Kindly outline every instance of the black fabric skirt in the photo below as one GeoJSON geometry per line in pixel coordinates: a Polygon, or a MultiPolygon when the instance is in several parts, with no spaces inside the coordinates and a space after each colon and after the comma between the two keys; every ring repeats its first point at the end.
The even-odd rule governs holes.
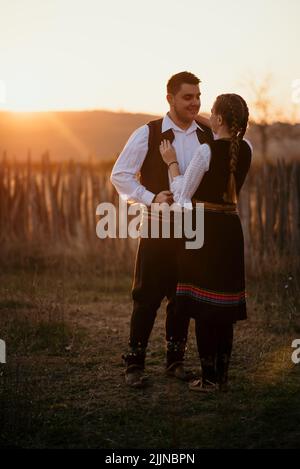
{"type": "Polygon", "coordinates": [[[233,322],[247,318],[245,284],[244,251],[244,241],[241,223],[238,215],[221,212],[204,211],[204,245],[199,249],[186,249],[184,239],[180,248],[178,263],[178,281],[176,295],[176,301],[178,314],[187,314],[191,317],[211,321],[215,324],[233,322]]]}

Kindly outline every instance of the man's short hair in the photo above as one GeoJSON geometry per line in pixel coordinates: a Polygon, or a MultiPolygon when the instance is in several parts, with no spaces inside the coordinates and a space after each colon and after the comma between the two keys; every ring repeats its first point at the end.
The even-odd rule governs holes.
{"type": "Polygon", "coordinates": [[[200,79],[190,72],[185,71],[176,74],[172,76],[169,80],[167,84],[167,93],[169,94],[173,94],[173,95],[177,94],[180,89],[182,84],[188,84],[197,85],[201,82],[200,79]]]}

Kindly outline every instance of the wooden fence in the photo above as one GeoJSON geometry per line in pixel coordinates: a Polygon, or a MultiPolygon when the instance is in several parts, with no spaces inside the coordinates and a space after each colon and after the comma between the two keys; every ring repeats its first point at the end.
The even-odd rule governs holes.
{"type": "MultiPolygon", "coordinates": [[[[51,163],[48,156],[44,155],[39,164],[34,164],[29,159],[23,164],[10,161],[4,155],[0,167],[0,252],[4,253],[8,246],[20,245],[40,244],[46,249],[53,245],[73,248],[75,253],[80,249],[96,250],[99,256],[105,257],[108,263],[113,259],[119,266],[131,264],[137,241],[129,239],[119,239],[101,240],[96,236],[96,207],[101,202],[112,202],[118,207],[118,197],[109,180],[109,172],[102,169],[100,164],[95,162],[81,163],[71,161],[67,163],[51,163]]],[[[273,165],[269,164],[264,166],[252,167],[240,196],[239,209],[244,231],[246,259],[248,264],[254,269],[261,263],[281,254],[295,256],[300,254],[300,162],[295,162],[288,164],[280,161],[273,165]]]]}

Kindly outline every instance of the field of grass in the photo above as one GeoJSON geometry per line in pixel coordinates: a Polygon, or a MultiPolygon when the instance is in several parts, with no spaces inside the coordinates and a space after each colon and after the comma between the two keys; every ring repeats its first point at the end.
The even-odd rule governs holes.
{"type": "MultiPolygon", "coordinates": [[[[121,355],[126,347],[131,309],[130,293],[131,277],[119,276],[110,281],[97,271],[82,267],[67,272],[63,269],[16,269],[0,273],[0,338],[7,342],[7,363],[0,365],[0,446],[30,448],[283,448],[300,448],[300,365],[294,365],[291,360],[291,343],[296,338],[300,338],[299,289],[297,273],[275,273],[248,280],[249,302],[249,320],[236,325],[234,347],[230,376],[230,391],[226,394],[203,396],[190,392],[185,384],[165,376],[164,305],[160,309],[152,335],[147,358],[147,370],[150,386],[142,391],[125,388],[121,355]]],[[[195,371],[199,370],[193,327],[191,323],[186,363],[195,371]]]]}

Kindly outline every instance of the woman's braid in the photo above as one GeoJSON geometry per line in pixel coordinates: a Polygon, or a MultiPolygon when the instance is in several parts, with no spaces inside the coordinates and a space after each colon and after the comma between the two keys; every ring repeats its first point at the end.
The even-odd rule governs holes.
{"type": "Polygon", "coordinates": [[[223,196],[223,200],[227,203],[233,204],[237,203],[236,184],[236,172],[239,153],[240,144],[243,138],[247,128],[249,113],[249,111],[246,103],[242,97],[236,94],[225,94],[219,96],[216,101],[216,112],[222,115],[230,133],[229,168],[229,177],[226,191],[223,196]]]}

